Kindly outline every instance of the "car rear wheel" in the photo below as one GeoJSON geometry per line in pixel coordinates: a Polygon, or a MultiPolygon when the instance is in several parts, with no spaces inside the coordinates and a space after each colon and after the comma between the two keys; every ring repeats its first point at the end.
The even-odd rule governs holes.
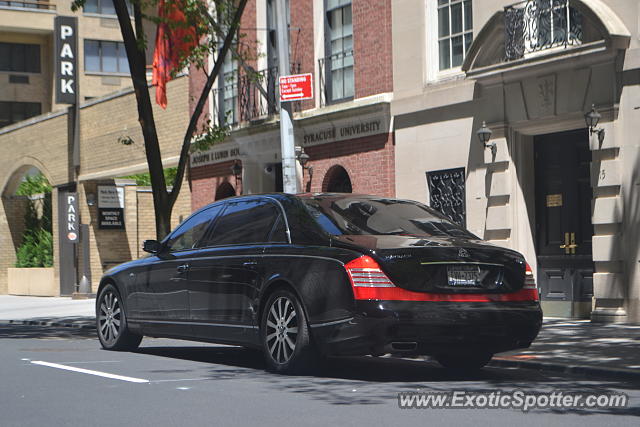
{"type": "Polygon", "coordinates": [[[463,371],[470,372],[479,370],[485,366],[490,361],[493,356],[491,353],[473,353],[469,354],[457,355],[447,354],[439,355],[434,358],[444,367],[451,370],[463,371]]]}
{"type": "Polygon", "coordinates": [[[107,284],[99,293],[96,304],[96,319],[98,335],[101,344],[103,348],[109,350],[130,351],[136,349],[142,340],[142,336],[131,332],[128,328],[125,313],[120,295],[116,287],[111,284],[107,284]]]}
{"type": "Polygon", "coordinates": [[[285,289],[278,289],[268,299],[262,314],[261,329],[261,334],[265,358],[268,370],[279,373],[300,373],[305,372],[312,368],[317,355],[314,354],[314,349],[312,344],[305,314],[299,301],[293,293],[285,289]]]}

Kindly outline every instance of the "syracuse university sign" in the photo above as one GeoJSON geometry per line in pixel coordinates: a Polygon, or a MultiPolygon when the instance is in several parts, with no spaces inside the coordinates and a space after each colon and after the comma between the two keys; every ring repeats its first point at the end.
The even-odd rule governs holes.
{"type": "Polygon", "coordinates": [[[55,19],[55,56],[56,102],[63,104],[76,104],[78,88],[77,77],[77,18],[68,16],[57,16],[55,19]]]}

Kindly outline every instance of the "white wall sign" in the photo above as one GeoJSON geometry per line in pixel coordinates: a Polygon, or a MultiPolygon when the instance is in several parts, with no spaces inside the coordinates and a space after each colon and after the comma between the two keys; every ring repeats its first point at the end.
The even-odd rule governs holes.
{"type": "Polygon", "coordinates": [[[116,208],[124,208],[124,187],[110,186],[103,185],[99,185],[97,189],[98,195],[98,207],[111,209],[116,208]]]}

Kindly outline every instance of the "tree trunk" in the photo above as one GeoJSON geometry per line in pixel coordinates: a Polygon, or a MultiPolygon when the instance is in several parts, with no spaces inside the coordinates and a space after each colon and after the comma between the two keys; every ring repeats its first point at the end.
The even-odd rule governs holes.
{"type": "Polygon", "coordinates": [[[129,62],[130,71],[136,97],[138,112],[138,119],[142,130],[151,183],[154,204],[156,231],[156,236],[159,241],[171,231],[170,221],[171,211],[164,174],[158,138],[148,86],[146,78],[145,56],[142,43],[138,43],[138,39],[142,39],[142,17],[139,4],[134,2],[134,18],[139,34],[134,33],[125,0],[113,0],[129,62]]]}

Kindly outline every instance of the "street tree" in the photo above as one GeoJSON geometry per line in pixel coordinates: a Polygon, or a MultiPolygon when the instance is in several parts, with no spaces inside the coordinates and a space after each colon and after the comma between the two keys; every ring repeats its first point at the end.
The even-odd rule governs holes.
{"type": "MultiPolygon", "coordinates": [[[[170,232],[172,211],[182,186],[191,150],[204,148],[226,137],[225,126],[217,126],[206,119],[204,129],[198,129],[204,107],[215,80],[220,73],[225,57],[231,53],[244,63],[242,50],[239,46],[239,23],[248,0],[123,0],[113,0],[129,64],[131,79],[136,97],[138,117],[142,132],[153,197],[157,238],[161,239],[170,232]],[[168,183],[163,172],[162,158],[146,73],[146,51],[148,42],[145,38],[144,26],[146,21],[158,25],[156,47],[163,45],[172,52],[156,52],[154,63],[170,73],[170,77],[159,80],[156,99],[164,109],[162,94],[166,80],[174,77],[186,67],[192,65],[206,74],[206,82],[199,95],[182,140],[178,163],[173,182],[168,183]],[[208,54],[216,51],[214,66],[208,70],[206,66],[208,54]]],[[[85,5],[86,0],[74,0],[72,9],[77,10],[85,5]]],[[[120,142],[134,143],[130,138],[120,142]]]]}

